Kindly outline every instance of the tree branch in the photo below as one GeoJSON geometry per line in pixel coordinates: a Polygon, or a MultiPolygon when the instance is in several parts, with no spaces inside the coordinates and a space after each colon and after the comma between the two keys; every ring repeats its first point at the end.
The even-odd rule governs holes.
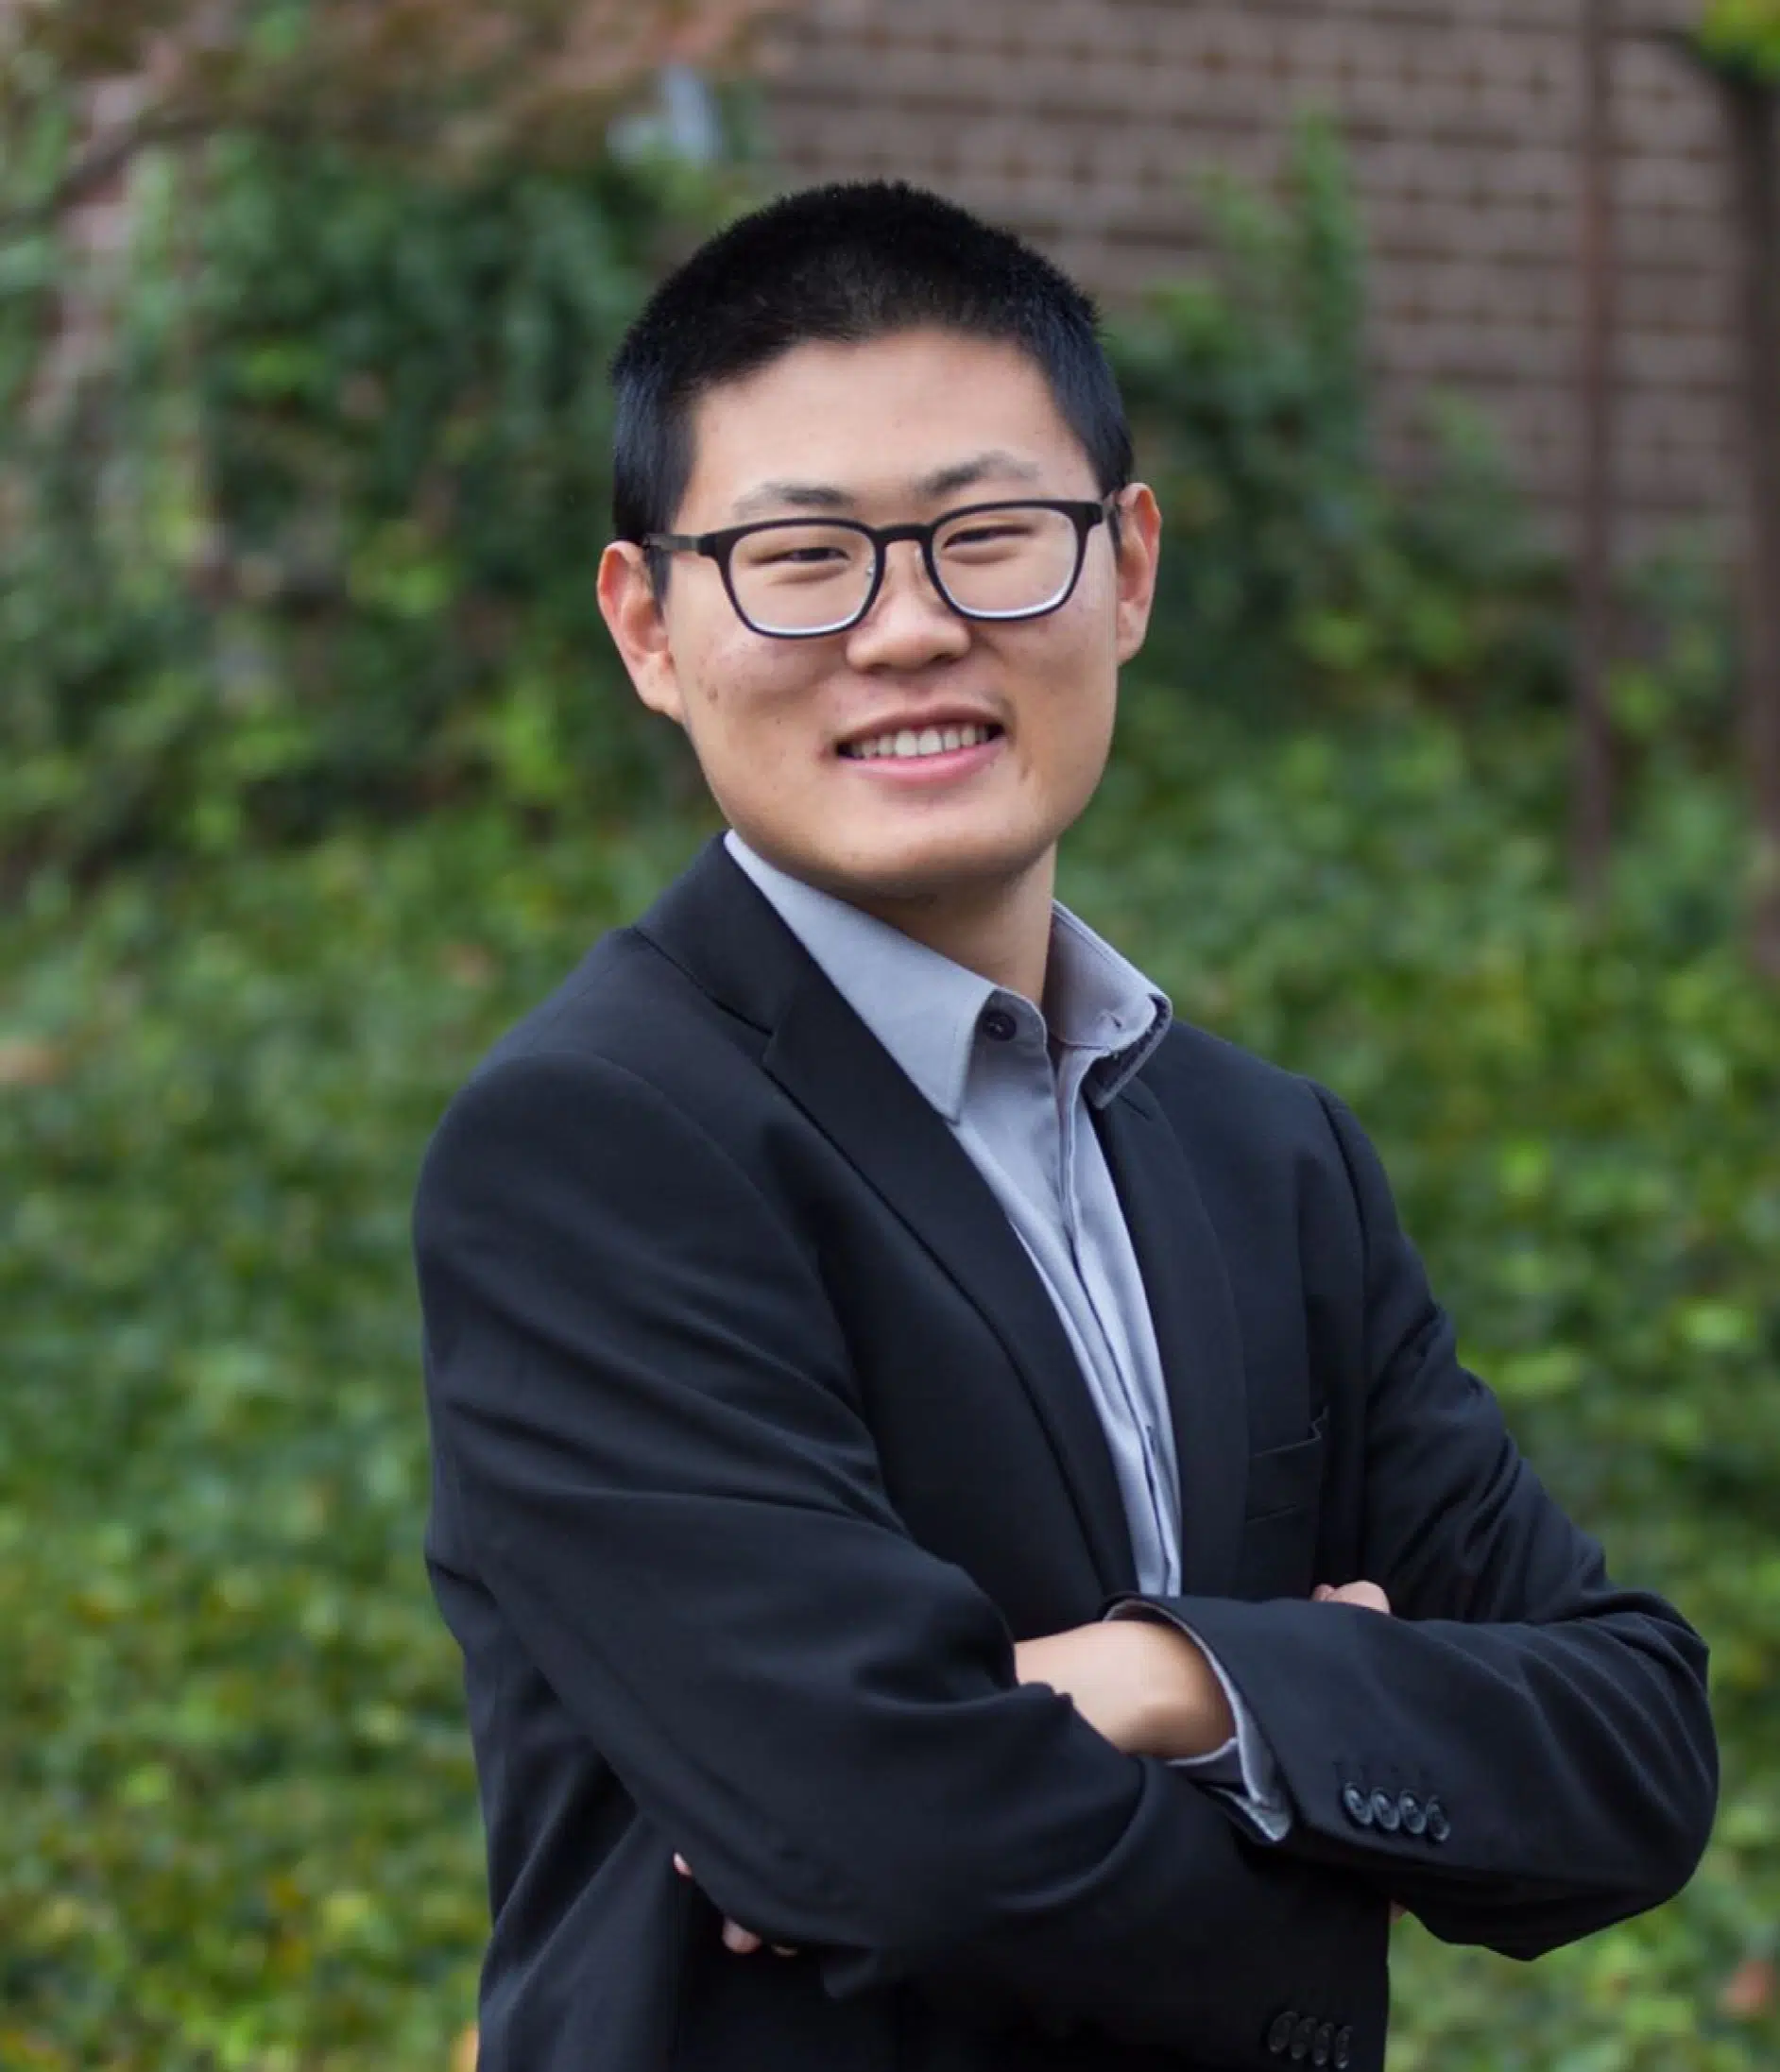
{"type": "Polygon", "coordinates": [[[0,211],[0,238],[11,238],[51,227],[74,209],[96,196],[126,171],[143,151],[171,143],[192,141],[205,133],[210,126],[191,112],[165,112],[143,118],[104,140],[68,168],[48,194],[34,201],[0,211]]]}

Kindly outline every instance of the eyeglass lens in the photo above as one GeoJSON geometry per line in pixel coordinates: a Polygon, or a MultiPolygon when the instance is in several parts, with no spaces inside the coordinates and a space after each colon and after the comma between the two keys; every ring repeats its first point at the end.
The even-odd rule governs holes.
{"type": "MultiPolygon", "coordinates": [[[[775,524],[748,534],[737,542],[730,559],[730,581],[743,616],[762,632],[807,633],[842,627],[858,616],[870,593],[875,574],[875,545],[865,535],[843,525],[816,521],[794,525],[775,524]]],[[[943,592],[958,610],[982,617],[1027,616],[1058,603],[1074,579],[1081,549],[1079,530],[1071,517],[1054,510],[1013,505],[967,513],[940,529],[934,539],[933,562],[943,592]]]]}

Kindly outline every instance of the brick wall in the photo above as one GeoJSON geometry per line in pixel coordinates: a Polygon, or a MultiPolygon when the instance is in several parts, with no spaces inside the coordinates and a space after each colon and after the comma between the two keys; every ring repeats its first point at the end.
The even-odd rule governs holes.
{"type": "MultiPolygon", "coordinates": [[[[1372,356],[1378,381],[1380,451],[1388,466],[1412,474],[1424,447],[1421,402],[1430,390],[1459,393],[1486,410],[1526,483],[1560,527],[1567,518],[1574,468],[1580,0],[813,0],[777,32],[767,105],[786,182],[893,173],[927,182],[1032,236],[1099,292],[1114,300],[1192,259],[1196,247],[1195,176],[1219,165],[1266,182],[1278,174],[1294,111],[1313,105],[1336,115],[1347,139],[1372,254],[1372,356]]],[[[1619,486],[1635,552],[1732,505],[1730,303],[1717,120],[1709,87],[1652,32],[1691,19],[1694,0],[1623,0],[1616,73],[1621,270],[1619,486]]]]}

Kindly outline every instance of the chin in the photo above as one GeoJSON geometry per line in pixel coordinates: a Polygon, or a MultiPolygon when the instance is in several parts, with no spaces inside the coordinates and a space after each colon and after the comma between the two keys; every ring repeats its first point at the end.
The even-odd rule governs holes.
{"type": "Polygon", "coordinates": [[[1021,878],[1044,860],[1055,839],[974,833],[899,840],[862,846],[845,854],[820,859],[821,881],[841,896],[857,900],[897,900],[931,899],[967,890],[1004,885],[1021,878]]]}

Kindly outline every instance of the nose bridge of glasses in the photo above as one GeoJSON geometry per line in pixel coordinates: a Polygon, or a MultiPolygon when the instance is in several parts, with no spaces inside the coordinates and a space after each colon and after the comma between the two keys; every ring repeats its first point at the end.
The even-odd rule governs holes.
{"type": "Polygon", "coordinates": [[[875,529],[872,536],[879,565],[875,591],[867,610],[871,616],[881,612],[887,594],[899,595],[912,583],[914,595],[950,613],[950,601],[936,580],[933,558],[933,527],[928,524],[907,523],[875,529]],[[898,574],[898,559],[890,549],[904,545],[913,550],[903,557],[903,573],[898,574]]]}

